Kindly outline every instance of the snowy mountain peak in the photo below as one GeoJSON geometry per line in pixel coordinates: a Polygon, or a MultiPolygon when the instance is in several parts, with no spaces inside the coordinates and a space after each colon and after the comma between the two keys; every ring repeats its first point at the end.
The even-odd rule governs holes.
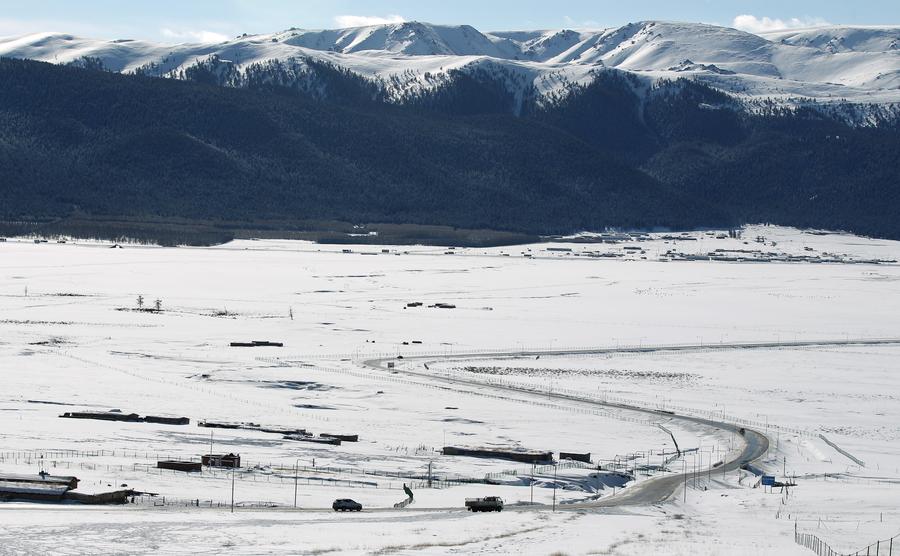
{"type": "Polygon", "coordinates": [[[506,41],[493,40],[469,25],[452,26],[434,25],[415,21],[343,29],[310,31],[294,29],[279,34],[287,44],[317,50],[337,52],[348,54],[366,51],[376,51],[415,56],[440,55],[453,55],[457,56],[480,55],[504,57],[511,51],[503,48],[511,45],[506,41]]]}
{"type": "Polygon", "coordinates": [[[85,39],[62,33],[46,33],[0,39],[0,56],[35,59],[55,63],[80,63],[119,72],[136,72],[182,79],[197,64],[230,65],[228,85],[241,86],[249,80],[241,76],[250,68],[275,64],[293,68],[287,77],[279,74],[277,79],[305,79],[304,63],[316,59],[366,78],[384,89],[385,97],[400,102],[411,93],[440,85],[452,71],[478,72],[480,76],[495,76],[518,99],[531,89],[542,95],[562,95],[574,85],[591,82],[598,67],[628,72],[645,81],[681,78],[695,79],[741,99],[792,104],[807,102],[900,105],[900,27],[828,27],[754,34],[715,25],[662,21],[641,21],[614,28],[591,30],[567,29],[484,33],[468,25],[437,25],[415,21],[330,30],[291,29],[267,35],[245,35],[223,43],[166,45],[142,41],[85,39]]]}

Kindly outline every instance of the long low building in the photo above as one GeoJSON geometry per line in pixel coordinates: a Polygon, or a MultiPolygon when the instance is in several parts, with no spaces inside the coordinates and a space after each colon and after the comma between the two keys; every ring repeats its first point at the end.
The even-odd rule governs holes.
{"type": "Polygon", "coordinates": [[[534,452],[511,450],[484,448],[468,448],[447,446],[443,448],[443,455],[467,456],[474,457],[505,459],[525,463],[549,463],[553,462],[553,452],[534,452]]]}
{"type": "Polygon", "coordinates": [[[68,476],[55,476],[45,472],[34,475],[0,473],[0,501],[45,502],[76,502],[82,504],[125,504],[136,494],[134,490],[130,489],[111,492],[92,494],[83,494],[72,491],[77,487],[79,481],[76,477],[68,476]]]}
{"type": "Polygon", "coordinates": [[[150,415],[143,417],[135,413],[125,414],[117,411],[101,412],[96,412],[86,411],[84,412],[66,412],[58,417],[60,418],[79,419],[88,419],[108,421],[127,422],[149,423],[173,425],[186,425],[190,423],[190,419],[186,417],[172,416],[156,416],[150,415]]]}
{"type": "Polygon", "coordinates": [[[0,474],[0,500],[49,501],[59,502],[63,500],[67,492],[77,487],[79,480],[71,476],[55,476],[45,472],[33,475],[19,474],[0,474]]]}
{"type": "Polygon", "coordinates": [[[28,483],[41,485],[52,484],[58,484],[65,485],[70,489],[75,489],[78,485],[79,479],[73,476],[58,476],[47,473],[30,474],[0,473],[0,482],[28,483]]]}
{"type": "Polygon", "coordinates": [[[71,489],[65,484],[52,483],[42,484],[22,482],[13,482],[0,480],[0,500],[46,501],[62,501],[67,492],[71,489]]]}
{"type": "Polygon", "coordinates": [[[191,461],[163,460],[157,462],[157,468],[162,469],[166,469],[185,472],[202,472],[202,466],[201,462],[191,461]]]}
{"type": "Polygon", "coordinates": [[[87,419],[124,422],[141,422],[142,420],[139,415],[134,413],[126,414],[119,412],[112,411],[108,412],[94,412],[87,411],[83,412],[66,412],[60,416],[61,418],[80,419],[87,419]]]}

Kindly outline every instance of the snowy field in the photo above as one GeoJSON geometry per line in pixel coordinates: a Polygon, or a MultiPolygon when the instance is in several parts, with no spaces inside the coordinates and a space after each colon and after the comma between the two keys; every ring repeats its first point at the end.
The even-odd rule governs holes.
{"type": "Polygon", "coordinates": [[[282,553],[767,554],[809,554],[794,542],[794,530],[818,535],[839,550],[853,550],[900,532],[900,384],[896,372],[900,343],[729,348],[735,342],[832,342],[900,338],[900,265],[888,261],[900,259],[900,243],[771,227],[749,227],[740,238],[696,231],[690,241],[656,233],[613,243],[555,243],[488,249],[319,245],[292,241],[238,241],[212,248],[164,248],[79,241],[41,243],[13,237],[0,245],[0,473],[67,473],[80,478],[79,493],[131,488],[152,494],[124,507],[0,503],[0,553],[191,553],[227,550],[241,554],[282,553]],[[799,486],[767,493],[750,471],[717,472],[709,464],[736,458],[744,444],[736,434],[667,415],[603,407],[558,396],[615,401],[753,426],[769,438],[770,448],[756,465],[799,486]],[[667,502],[656,506],[592,508],[583,505],[696,466],[699,472],[667,502]],[[442,455],[442,446],[589,453],[594,465],[532,466],[502,459],[442,455]],[[201,420],[304,429],[315,434],[359,434],[359,440],[337,446],[299,442],[257,430],[198,428],[201,420]],[[211,451],[240,453],[243,468],[190,474],[155,468],[160,459],[195,459],[211,451]],[[187,426],[59,418],[63,412],[108,411],[189,417],[187,426]],[[681,260],[671,256],[761,250],[776,262],[681,260]],[[489,515],[464,512],[465,497],[501,495],[511,511],[489,515]],[[363,514],[335,514],[328,509],[336,497],[363,502],[363,514]],[[626,347],[640,350],[571,355],[562,351],[626,347]],[[229,347],[254,340],[283,341],[284,347],[229,347]],[[398,511],[404,484],[413,488],[416,502],[398,511]],[[395,370],[373,369],[366,361],[389,358],[395,370]],[[649,346],[691,345],[691,349],[642,351],[649,346]],[[844,262],[785,262],[811,256],[844,262]],[[556,502],[560,511],[528,506],[556,502]],[[486,356],[495,352],[527,352],[531,355],[486,356]],[[232,483],[237,509],[230,513],[232,483]]]}

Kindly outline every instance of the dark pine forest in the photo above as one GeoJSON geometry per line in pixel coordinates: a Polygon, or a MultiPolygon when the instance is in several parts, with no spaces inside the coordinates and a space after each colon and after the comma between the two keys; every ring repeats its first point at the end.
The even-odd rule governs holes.
{"type": "Polygon", "coordinates": [[[660,229],[730,226],[758,222],[844,230],[900,239],[900,131],[893,123],[853,128],[822,109],[787,112],[774,108],[749,113],[724,94],[687,80],[662,83],[648,95],[637,97],[628,76],[609,71],[556,103],[512,111],[512,100],[491,78],[460,74],[443,87],[398,106],[382,101],[365,81],[331,67],[317,68],[325,96],[264,84],[240,89],[225,87],[199,70],[186,81],[114,74],[97,70],[0,59],[0,215],[6,227],[30,223],[62,226],[66,219],[89,219],[94,227],[125,222],[221,223],[222,234],[207,241],[227,239],[229,227],[303,228],[304,222],[389,223],[494,230],[530,235],[616,228],[660,229]]]}

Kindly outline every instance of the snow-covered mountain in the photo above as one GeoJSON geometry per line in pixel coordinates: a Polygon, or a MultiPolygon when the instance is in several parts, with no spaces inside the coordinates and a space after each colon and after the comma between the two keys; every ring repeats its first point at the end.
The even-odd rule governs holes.
{"type": "Polygon", "coordinates": [[[769,32],[762,35],[769,40],[783,44],[795,46],[804,46],[826,50],[830,52],[870,52],[874,53],[900,50],[900,28],[894,27],[857,27],[835,26],[804,29],[797,29],[769,32]]]}
{"type": "Polygon", "coordinates": [[[565,95],[574,84],[588,84],[598,72],[612,68],[631,73],[647,84],[660,80],[690,77],[728,93],[752,106],[754,102],[771,101],[788,105],[809,103],[846,103],[895,108],[900,104],[900,27],[830,27],[776,32],[758,35],[729,28],[703,24],[648,21],[597,31],[556,30],[483,33],[470,26],[447,26],[413,22],[319,31],[292,29],[268,35],[244,35],[223,43],[168,45],[129,40],[106,41],[49,33],[0,39],[0,56],[100,66],[111,71],[188,79],[193,67],[215,72],[222,84],[241,87],[255,78],[312,90],[316,85],[310,62],[321,62],[362,77],[378,88],[386,99],[397,102],[445,83],[455,71],[496,78],[521,102],[565,95]]]}

